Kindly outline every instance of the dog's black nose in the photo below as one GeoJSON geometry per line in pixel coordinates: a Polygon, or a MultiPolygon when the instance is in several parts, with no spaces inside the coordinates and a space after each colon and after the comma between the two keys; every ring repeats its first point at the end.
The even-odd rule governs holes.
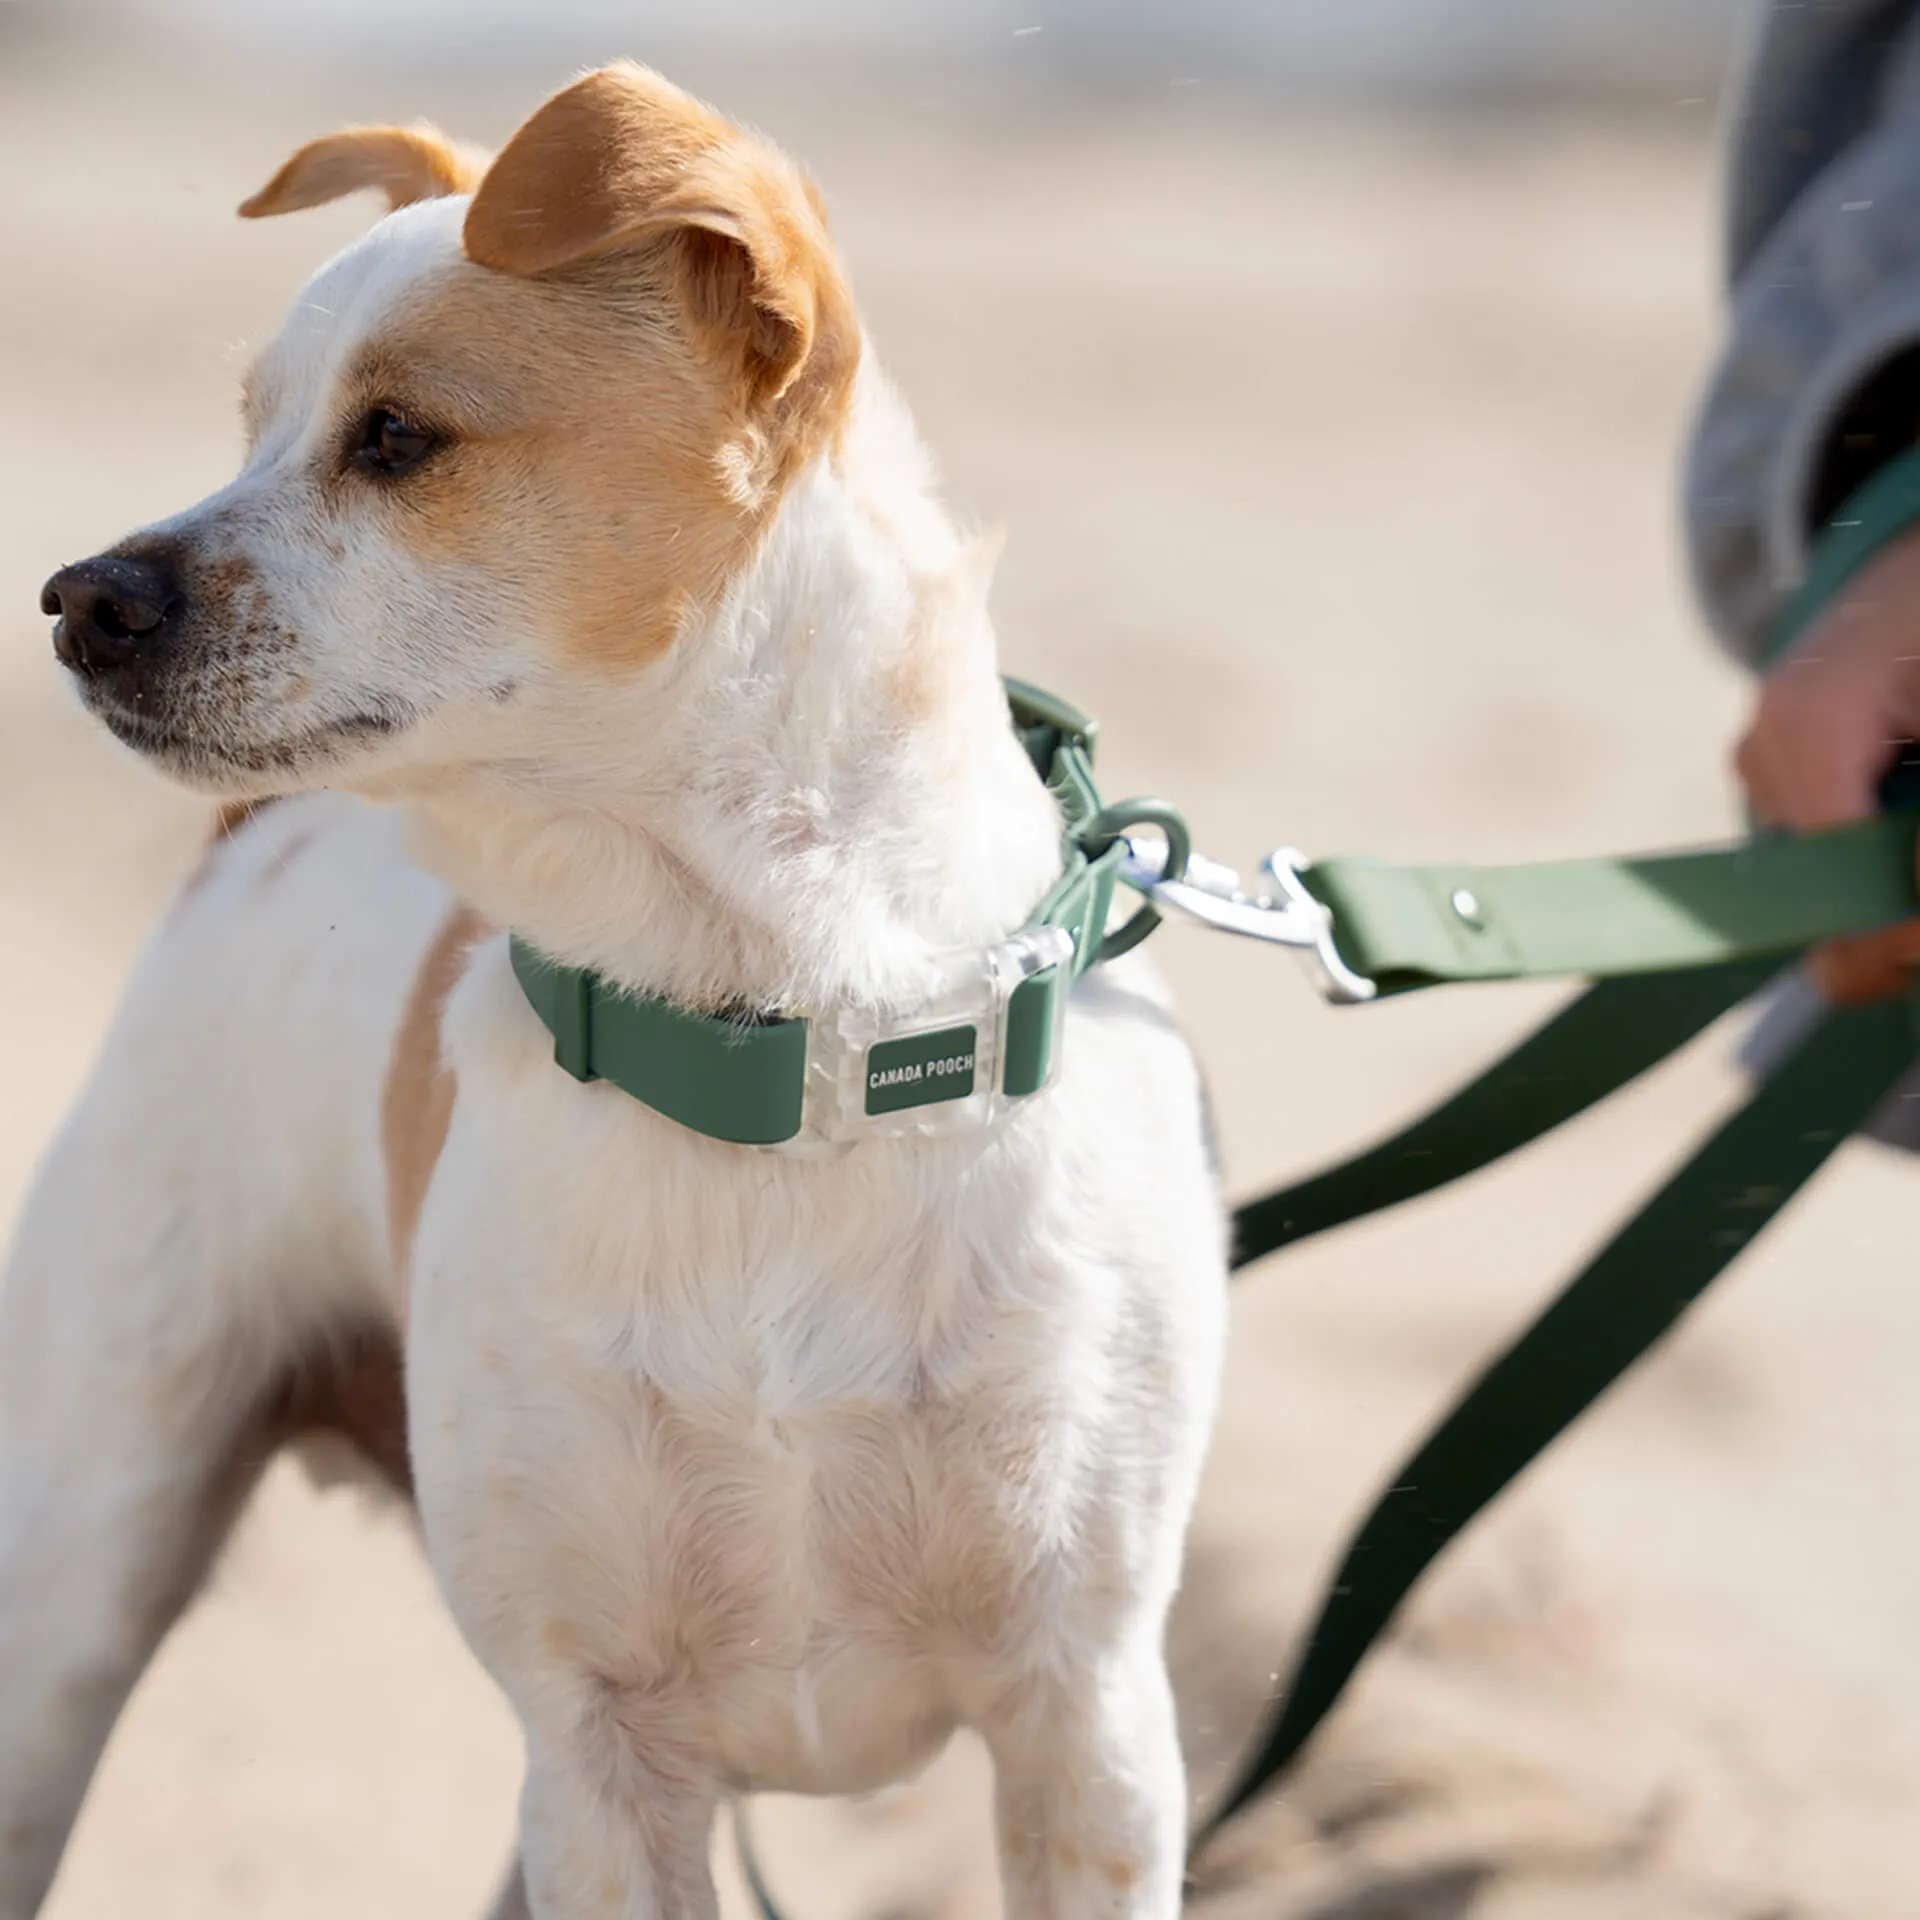
{"type": "Polygon", "coordinates": [[[107,556],[89,560],[61,569],[46,583],[41,596],[42,612],[57,618],[53,644],[60,659],[74,671],[91,675],[129,665],[153,647],[164,623],[181,601],[172,576],[151,560],[107,556]]]}

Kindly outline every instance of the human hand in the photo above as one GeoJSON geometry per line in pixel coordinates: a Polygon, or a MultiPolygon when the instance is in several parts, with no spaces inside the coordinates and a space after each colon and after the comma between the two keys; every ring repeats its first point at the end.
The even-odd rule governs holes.
{"type": "MultiPolygon", "coordinates": [[[[1805,832],[1866,816],[1875,809],[1877,785],[1902,743],[1920,738],[1920,532],[1890,545],[1856,575],[1836,602],[1767,676],[1734,762],[1758,817],[1765,823],[1805,832]]],[[[1845,1006],[1904,992],[1920,962],[1920,920],[1823,945],[1810,957],[1809,971],[1825,999],[1845,1006]]]]}

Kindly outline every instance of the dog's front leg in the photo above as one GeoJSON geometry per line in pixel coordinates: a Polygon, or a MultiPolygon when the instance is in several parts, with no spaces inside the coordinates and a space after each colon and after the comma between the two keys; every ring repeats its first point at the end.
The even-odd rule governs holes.
{"type": "Polygon", "coordinates": [[[267,1351],[242,1323],[243,1311],[167,1156],[161,1131],[143,1169],[124,1132],[169,1123],[131,1097],[89,1103],[47,1165],[31,1199],[0,1292],[0,1920],[32,1920],[44,1897],[91,1774],[127,1693],[203,1573],[260,1464],[258,1390],[267,1351]]]}
{"type": "Polygon", "coordinates": [[[995,1762],[998,1835],[1009,1920],[1174,1920],[1181,1908],[1186,1815],[1185,1775],[1165,1663],[1157,1646],[1111,1655],[1065,1682],[1033,1678],[984,1729],[995,1762]]]}
{"type": "Polygon", "coordinates": [[[530,1740],[528,1774],[522,1798],[522,1855],[531,1920],[716,1920],[718,1908],[709,1855],[717,1795],[644,1764],[628,1735],[595,1711],[596,1725],[572,1729],[564,1746],[552,1747],[530,1740]]]}

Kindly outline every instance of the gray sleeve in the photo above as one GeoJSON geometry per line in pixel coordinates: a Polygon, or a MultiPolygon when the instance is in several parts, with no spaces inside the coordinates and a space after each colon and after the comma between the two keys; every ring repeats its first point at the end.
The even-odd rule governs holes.
{"type": "Polygon", "coordinates": [[[1770,19],[1752,59],[1735,133],[1728,254],[1736,273],[1728,337],[1695,425],[1683,482],[1693,580],[1714,630],[1736,656],[1757,661],[1777,613],[1805,570],[1815,482],[1837,417],[1865,381],[1890,359],[1920,344],[1920,32],[1913,31],[1920,0],[1893,7],[1844,0],[1831,8],[1790,10],[1828,30],[1816,46],[1770,19]],[[1844,102],[1821,108],[1815,95],[1844,65],[1861,119],[1844,143],[1823,154],[1804,134],[1817,123],[1835,136],[1844,102]],[[1871,42],[1834,40],[1835,23],[1849,23],[1871,42]],[[1796,85],[1789,54],[1796,46],[1809,60],[1796,85]],[[1861,96],[1861,62],[1872,53],[1871,87],[1861,96]]]}
{"type": "Polygon", "coordinates": [[[1748,0],[1750,11],[1730,97],[1729,168],[1724,245],[1728,280],[1736,284],[1794,200],[1833,159],[1871,127],[1877,112],[1882,74],[1916,14],[1915,0],[1748,0]]]}

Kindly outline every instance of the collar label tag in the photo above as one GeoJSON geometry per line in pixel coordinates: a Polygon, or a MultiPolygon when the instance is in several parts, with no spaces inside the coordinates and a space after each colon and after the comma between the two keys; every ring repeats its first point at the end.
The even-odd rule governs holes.
{"type": "Polygon", "coordinates": [[[867,1051],[865,1066],[865,1111],[870,1116],[971,1097],[976,1079],[977,1029],[970,1023],[913,1034],[878,1043],[867,1051]]]}

